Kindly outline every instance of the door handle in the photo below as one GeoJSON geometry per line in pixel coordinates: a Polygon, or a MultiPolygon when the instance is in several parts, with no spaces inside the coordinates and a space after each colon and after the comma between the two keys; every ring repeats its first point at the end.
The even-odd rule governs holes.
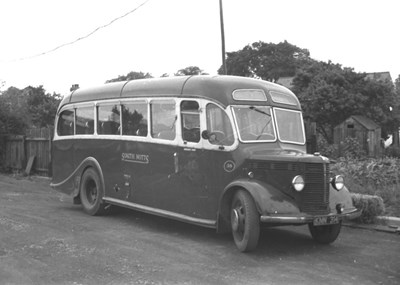
{"type": "Polygon", "coordinates": [[[175,173],[176,175],[179,171],[179,160],[178,153],[175,152],[174,155],[174,161],[175,173]]]}

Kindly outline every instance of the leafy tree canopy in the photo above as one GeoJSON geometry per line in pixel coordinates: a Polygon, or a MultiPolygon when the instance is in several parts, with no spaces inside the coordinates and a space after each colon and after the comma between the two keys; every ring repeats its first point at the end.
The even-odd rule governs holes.
{"type": "MultiPolygon", "coordinates": [[[[289,76],[294,76],[298,67],[302,65],[304,62],[309,60],[310,52],[306,49],[302,49],[285,41],[277,44],[271,43],[265,43],[261,41],[246,46],[241,50],[234,52],[228,52],[226,61],[227,71],[228,75],[234,75],[259,78],[273,82],[277,81],[280,77],[289,76]]],[[[223,73],[222,66],[218,71],[219,75],[223,73]]]]}
{"type": "MultiPolygon", "coordinates": [[[[354,72],[352,68],[344,68],[339,64],[334,64],[330,62],[320,62],[311,58],[308,50],[296,46],[285,41],[277,44],[272,43],[256,42],[237,51],[227,53],[226,63],[228,74],[241,76],[252,77],[275,82],[281,77],[293,77],[292,89],[297,95],[302,105],[305,117],[317,122],[317,129],[329,143],[333,142],[333,128],[352,115],[362,115],[370,118],[382,127],[382,137],[386,138],[388,134],[396,130],[400,123],[399,101],[400,95],[400,75],[396,82],[396,88],[394,88],[393,83],[366,79],[366,74],[354,72]]],[[[218,72],[222,74],[222,66],[218,72]]]]}
{"type": "Polygon", "coordinates": [[[54,121],[58,106],[61,100],[61,95],[54,93],[53,94],[45,93],[43,86],[36,87],[28,87],[23,90],[27,97],[28,111],[31,117],[32,122],[34,126],[39,127],[46,127],[54,125],[54,121]]]}
{"type": "Polygon", "coordinates": [[[297,73],[293,81],[293,90],[297,95],[302,105],[305,117],[317,122],[318,131],[322,134],[329,143],[333,143],[333,130],[335,126],[339,124],[352,115],[362,115],[372,119],[382,127],[382,136],[385,138],[398,126],[399,120],[394,114],[392,110],[399,105],[398,99],[395,94],[392,82],[386,82],[366,79],[365,73],[357,73],[349,68],[343,68],[338,64],[320,62],[312,60],[307,62],[303,67],[298,69],[297,73]]]}
{"type": "Polygon", "coordinates": [[[203,73],[203,70],[196,66],[189,66],[187,67],[179,70],[173,75],[177,76],[181,76],[196,75],[204,75],[207,73],[203,73]]]}
{"type": "Polygon", "coordinates": [[[398,77],[395,81],[395,91],[398,97],[400,97],[400,75],[398,75],[398,77]]]}
{"type": "Polygon", "coordinates": [[[29,86],[21,90],[15,87],[11,87],[4,91],[0,97],[0,132],[7,133],[22,134],[24,129],[27,127],[41,127],[53,125],[56,112],[61,98],[59,94],[54,93],[52,94],[46,93],[42,86],[34,87],[29,86]]]}
{"type": "Polygon", "coordinates": [[[140,71],[140,72],[131,71],[126,75],[121,75],[116,78],[108,80],[105,82],[108,83],[115,82],[133,80],[140,79],[153,78],[153,76],[149,73],[144,73],[140,71]]]}
{"type": "Polygon", "coordinates": [[[6,82],[4,80],[0,79],[0,94],[1,96],[2,92],[1,90],[4,86],[6,82]]]}

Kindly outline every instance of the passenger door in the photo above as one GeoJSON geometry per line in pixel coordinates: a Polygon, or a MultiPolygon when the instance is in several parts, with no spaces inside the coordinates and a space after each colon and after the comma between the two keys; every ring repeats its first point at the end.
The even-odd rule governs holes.
{"type": "Polygon", "coordinates": [[[224,164],[229,163],[232,149],[235,141],[231,124],[229,119],[224,110],[218,106],[205,100],[183,100],[180,104],[180,122],[182,142],[175,158],[176,168],[175,183],[180,190],[182,203],[180,206],[184,214],[201,219],[215,220],[218,208],[219,195],[222,191],[224,186],[229,179],[226,174],[230,174],[224,170],[224,164]],[[215,135],[215,140],[210,140],[202,137],[202,131],[206,131],[215,135]]]}

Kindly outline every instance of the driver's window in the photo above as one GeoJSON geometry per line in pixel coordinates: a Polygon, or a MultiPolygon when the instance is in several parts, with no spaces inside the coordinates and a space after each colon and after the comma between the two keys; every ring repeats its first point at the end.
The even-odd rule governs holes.
{"type": "Polygon", "coordinates": [[[215,140],[209,142],[216,145],[224,144],[228,146],[233,145],[234,141],[233,131],[231,123],[225,111],[216,105],[212,104],[208,104],[206,108],[207,124],[207,130],[211,133],[215,133],[215,140]]]}
{"type": "Polygon", "coordinates": [[[182,125],[182,139],[187,142],[194,142],[196,143],[200,141],[200,120],[199,105],[197,101],[192,101],[186,100],[181,102],[181,106],[180,107],[181,111],[182,125]]]}

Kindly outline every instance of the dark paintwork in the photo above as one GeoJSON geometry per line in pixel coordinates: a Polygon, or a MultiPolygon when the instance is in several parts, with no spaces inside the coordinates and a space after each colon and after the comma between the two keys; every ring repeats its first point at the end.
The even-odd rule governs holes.
{"type": "MultiPolygon", "coordinates": [[[[105,84],[101,86],[83,89],[78,89],[63,98],[60,108],[66,104],[97,100],[108,99],[142,97],[148,97],[146,98],[165,96],[174,96],[178,97],[183,96],[188,97],[192,96],[205,98],[215,101],[224,106],[239,104],[244,105],[248,104],[255,105],[272,105],[272,101],[269,95],[269,91],[277,91],[290,94],[295,96],[291,91],[284,87],[270,82],[255,79],[233,76],[181,76],[177,77],[133,80],[126,82],[120,82],[105,84]],[[236,101],[232,99],[232,92],[237,89],[263,89],[267,96],[269,102],[256,102],[236,101]]],[[[289,106],[275,103],[274,106],[283,107],[287,108],[289,106]]],[[[300,110],[300,104],[290,108],[300,110]]]]}
{"type": "MultiPolygon", "coordinates": [[[[207,226],[213,225],[205,221],[216,221],[215,227],[220,231],[228,230],[230,200],[236,188],[244,188],[251,193],[261,216],[282,215],[308,215],[336,213],[336,203],[342,203],[348,209],[354,209],[347,190],[338,192],[329,185],[328,169],[329,161],[321,157],[307,154],[305,145],[290,144],[281,142],[240,144],[234,151],[213,150],[193,148],[181,145],[158,144],[154,142],[144,142],[120,140],[116,136],[105,139],[56,140],[53,145],[53,186],[75,197],[79,192],[80,176],[87,167],[94,167],[102,176],[105,195],[113,201],[119,201],[132,208],[139,205],[203,220],[195,223],[207,226]],[[309,210],[303,194],[295,192],[291,186],[292,177],[299,174],[317,177],[311,192],[321,189],[327,195],[319,197],[321,205],[307,213],[305,209],[309,210]],[[121,153],[151,154],[149,164],[130,163],[121,160],[121,153]],[[236,168],[231,173],[223,170],[224,163],[230,159],[236,163],[236,168]],[[174,153],[179,160],[178,172],[174,163],[174,153]],[[315,172],[305,169],[310,166],[319,168],[315,172]],[[254,172],[254,178],[248,178],[248,172],[254,172]],[[325,197],[330,200],[324,202],[325,197]]],[[[204,98],[224,106],[237,104],[242,105],[270,105],[300,110],[300,105],[290,106],[273,103],[268,91],[277,91],[296,96],[287,89],[278,85],[260,80],[229,76],[184,76],[169,78],[137,80],[107,84],[100,87],[77,90],[65,97],[60,105],[59,111],[65,104],[107,99],[143,97],[143,98],[166,97],[204,98]],[[236,101],[232,99],[232,92],[237,89],[262,89],[268,97],[268,102],[236,101]]],[[[168,215],[164,212],[155,214],[168,215]]]]}

